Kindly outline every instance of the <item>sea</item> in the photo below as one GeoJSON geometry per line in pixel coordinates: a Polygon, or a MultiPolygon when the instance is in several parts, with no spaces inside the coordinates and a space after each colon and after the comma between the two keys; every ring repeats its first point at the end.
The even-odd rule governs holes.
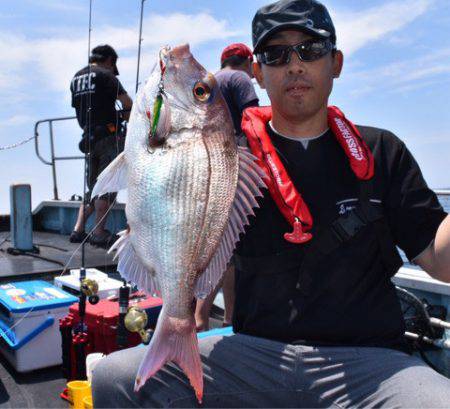
{"type": "Polygon", "coordinates": [[[438,194],[438,197],[441,204],[446,212],[450,213],[450,190],[448,195],[446,195],[438,194]]]}

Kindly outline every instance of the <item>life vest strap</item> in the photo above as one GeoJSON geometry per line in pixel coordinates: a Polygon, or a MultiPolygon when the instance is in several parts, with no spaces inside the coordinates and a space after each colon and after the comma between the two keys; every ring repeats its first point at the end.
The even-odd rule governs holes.
{"type": "MultiPolygon", "coordinates": [[[[271,107],[252,107],[245,110],[243,115],[242,128],[246,135],[252,152],[258,159],[257,163],[266,174],[265,182],[272,198],[280,211],[293,228],[293,232],[285,233],[284,238],[291,243],[302,244],[309,242],[313,235],[307,232],[313,227],[313,219],[307,205],[293,183],[278,154],[267,132],[266,126],[272,117],[271,107]]],[[[374,173],[374,159],[369,149],[361,137],[357,129],[344,115],[337,107],[331,106],[328,110],[328,122],[337,140],[343,149],[349,161],[352,170],[359,180],[370,180],[374,173]]],[[[346,229],[344,225],[343,229],[344,233],[346,229]]]]}

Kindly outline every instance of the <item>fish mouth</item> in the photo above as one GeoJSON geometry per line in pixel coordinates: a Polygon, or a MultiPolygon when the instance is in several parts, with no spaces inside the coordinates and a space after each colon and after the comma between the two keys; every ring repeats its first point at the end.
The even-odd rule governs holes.
{"type": "Polygon", "coordinates": [[[191,57],[192,55],[190,51],[190,49],[189,44],[185,44],[175,47],[170,51],[170,55],[174,58],[179,59],[186,59],[191,57]]]}

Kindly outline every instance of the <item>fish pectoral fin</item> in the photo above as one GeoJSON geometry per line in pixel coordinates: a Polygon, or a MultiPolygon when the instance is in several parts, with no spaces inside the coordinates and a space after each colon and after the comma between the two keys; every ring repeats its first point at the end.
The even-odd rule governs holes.
{"type": "Polygon", "coordinates": [[[98,177],[96,183],[92,192],[92,198],[96,196],[100,196],[107,193],[113,192],[117,192],[127,187],[127,169],[125,157],[124,152],[122,152],[104,169],[98,177]]]}
{"type": "Polygon", "coordinates": [[[238,180],[235,197],[230,212],[229,219],[217,249],[204,273],[198,278],[195,290],[195,296],[198,298],[205,298],[217,285],[226,269],[227,265],[230,260],[239,238],[240,233],[244,232],[245,225],[249,224],[248,215],[254,215],[253,208],[259,207],[256,197],[263,196],[261,190],[267,186],[263,181],[264,173],[255,162],[256,158],[250,152],[247,148],[239,147],[239,171],[238,180]]]}
{"type": "Polygon", "coordinates": [[[157,327],[143,359],[138,370],[135,383],[135,391],[138,391],[145,383],[150,378],[158,372],[163,367],[165,363],[172,361],[179,365],[188,378],[191,385],[194,389],[197,399],[201,404],[203,395],[203,371],[198,347],[198,343],[194,317],[183,319],[165,316],[164,307],[158,320],[157,327]]]}
{"type": "Polygon", "coordinates": [[[119,260],[117,269],[124,279],[133,283],[141,290],[151,295],[160,293],[160,287],[154,269],[144,266],[133,248],[130,238],[130,232],[127,230],[119,233],[119,238],[108,251],[111,252],[117,249],[117,253],[114,258],[118,257],[119,260]]]}

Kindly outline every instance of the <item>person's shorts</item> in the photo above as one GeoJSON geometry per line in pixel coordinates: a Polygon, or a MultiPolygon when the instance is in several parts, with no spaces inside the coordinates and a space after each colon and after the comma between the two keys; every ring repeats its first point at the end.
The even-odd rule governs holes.
{"type": "MultiPolygon", "coordinates": [[[[88,157],[86,170],[87,174],[87,184],[88,188],[87,199],[88,204],[91,200],[91,193],[100,174],[117,156],[120,152],[113,135],[111,137],[101,139],[95,143],[91,153],[88,157]]],[[[110,193],[102,196],[99,198],[111,202],[116,199],[117,193],[110,193]]]]}

